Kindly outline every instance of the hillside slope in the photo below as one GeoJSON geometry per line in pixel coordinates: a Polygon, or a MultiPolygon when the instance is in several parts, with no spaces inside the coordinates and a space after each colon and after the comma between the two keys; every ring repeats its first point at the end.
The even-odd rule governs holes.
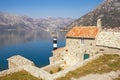
{"type": "Polygon", "coordinates": [[[89,26],[95,26],[96,24],[97,19],[101,18],[102,20],[102,24],[103,22],[102,26],[107,27],[120,27],[120,0],[104,0],[102,4],[101,4],[96,8],[92,11],[81,17],[75,21],[71,24],[70,23],[69,27],[78,26],[84,26],[82,25],[87,26],[91,25],[89,26]]]}
{"type": "Polygon", "coordinates": [[[38,79],[27,72],[25,71],[18,71],[20,72],[16,72],[12,74],[11,74],[1,77],[0,76],[0,80],[40,80],[42,79],[38,79]]]}
{"type": "MultiPolygon", "coordinates": [[[[77,79],[84,76],[91,74],[101,74],[108,73],[112,71],[116,71],[119,70],[120,72],[120,55],[114,54],[104,54],[104,55],[99,57],[99,58],[92,61],[81,67],[80,67],[77,69],[73,71],[71,71],[66,75],[63,77],[56,79],[59,80],[69,80],[73,77],[77,79]]],[[[105,79],[98,79],[101,80],[107,80],[105,79]]],[[[88,79],[85,79],[85,80],[89,80],[88,79]]],[[[93,79],[89,79],[90,80],[91,80],[93,79]]],[[[120,80],[120,77],[119,78],[120,80]]]]}

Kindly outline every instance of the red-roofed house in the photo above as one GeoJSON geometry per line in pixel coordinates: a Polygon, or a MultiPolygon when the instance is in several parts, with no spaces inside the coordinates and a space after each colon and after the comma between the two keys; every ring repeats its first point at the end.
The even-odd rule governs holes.
{"type": "Polygon", "coordinates": [[[113,53],[111,54],[115,53],[119,54],[120,52],[120,32],[106,32],[102,31],[101,24],[102,23],[100,19],[98,19],[97,24],[97,26],[82,26],[74,27],[69,31],[68,32],[66,35],[66,46],[62,48],[59,48],[53,51],[53,55],[50,59],[50,64],[55,63],[59,61],[63,61],[64,66],[72,66],[76,64],[81,61],[83,61],[88,58],[93,56],[98,53],[113,53]]]}
{"type": "Polygon", "coordinates": [[[59,48],[53,51],[53,57],[50,58],[50,62],[53,63],[54,63],[60,60],[64,60],[64,63],[68,65],[66,66],[71,66],[76,64],[79,61],[83,61],[83,60],[88,58],[93,55],[94,51],[93,51],[95,47],[95,41],[96,41],[95,39],[97,35],[99,32],[99,28],[95,26],[83,26],[79,27],[73,27],[66,35],[66,46],[62,48],[59,48]]]}

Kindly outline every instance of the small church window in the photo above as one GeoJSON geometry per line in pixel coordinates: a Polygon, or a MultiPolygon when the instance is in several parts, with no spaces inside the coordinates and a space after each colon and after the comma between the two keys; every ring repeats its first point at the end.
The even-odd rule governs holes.
{"type": "Polygon", "coordinates": [[[83,44],[84,44],[84,40],[85,39],[81,38],[80,43],[83,44]]]}

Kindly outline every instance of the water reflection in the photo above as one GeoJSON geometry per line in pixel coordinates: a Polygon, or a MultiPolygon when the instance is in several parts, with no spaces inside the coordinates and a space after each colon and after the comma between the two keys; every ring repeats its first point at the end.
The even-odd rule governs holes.
{"type": "MultiPolygon", "coordinates": [[[[23,30],[21,31],[1,31],[0,34],[0,47],[6,46],[7,45],[16,44],[23,43],[34,40],[51,40],[52,39],[51,32],[48,32],[40,30],[30,30],[32,31],[25,30],[27,31],[23,30]]],[[[58,39],[60,40],[65,38],[65,32],[60,33],[62,32],[58,32],[58,39]]]]}
{"type": "MultiPolygon", "coordinates": [[[[33,30],[29,31],[1,31],[0,34],[0,71],[4,69],[7,69],[7,61],[6,59],[12,56],[16,55],[20,55],[25,57],[33,61],[34,63],[35,61],[36,66],[41,67],[46,65],[49,64],[49,57],[53,55],[52,54],[51,52],[53,48],[52,47],[52,37],[50,33],[51,32],[48,32],[40,30],[41,31],[37,30],[33,30]]],[[[64,46],[65,44],[65,32],[58,32],[58,47],[64,46]]]]}
{"type": "Polygon", "coordinates": [[[48,33],[44,31],[37,31],[31,30],[33,31],[8,31],[0,32],[0,47],[3,46],[13,44],[23,43],[28,41],[40,39],[46,39],[44,38],[49,39],[51,38],[49,33],[48,33]]]}

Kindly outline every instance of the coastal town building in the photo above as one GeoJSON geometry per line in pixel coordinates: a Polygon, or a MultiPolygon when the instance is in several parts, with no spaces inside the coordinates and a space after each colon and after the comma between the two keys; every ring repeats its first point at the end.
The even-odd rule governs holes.
{"type": "Polygon", "coordinates": [[[96,45],[95,46],[97,34],[99,33],[99,28],[95,26],[85,26],[83,27],[73,27],[66,35],[66,46],[64,47],[53,51],[53,56],[50,61],[51,61],[51,64],[56,62],[60,60],[64,60],[64,64],[66,64],[63,66],[72,66],[79,62],[84,60],[94,55],[94,52],[96,45]]]}
{"type": "Polygon", "coordinates": [[[120,32],[107,32],[102,30],[102,23],[101,19],[98,19],[97,24],[97,26],[80,26],[76,27],[76,26],[71,29],[66,35],[66,46],[61,48],[59,48],[55,50],[53,50],[53,55],[50,59],[50,64],[55,63],[62,60],[64,61],[63,66],[68,66],[66,67],[72,66],[78,63],[83,61],[88,58],[92,57],[97,54],[102,53],[120,53],[120,32]]]}

